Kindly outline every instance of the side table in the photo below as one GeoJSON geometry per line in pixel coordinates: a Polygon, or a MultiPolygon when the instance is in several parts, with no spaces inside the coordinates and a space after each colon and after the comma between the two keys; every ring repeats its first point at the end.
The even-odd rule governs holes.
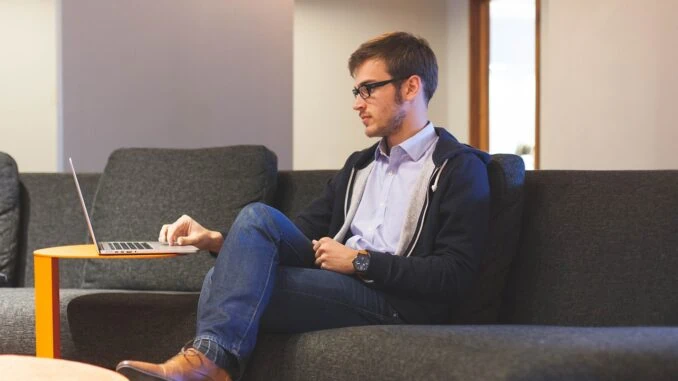
{"type": "Polygon", "coordinates": [[[0,355],[0,369],[3,369],[2,374],[2,380],[9,381],[41,381],[45,380],[56,381],[128,381],[128,379],[120,374],[107,369],[88,364],[58,359],[52,359],[38,358],[30,356],[16,355],[0,355]]]}
{"type": "Polygon", "coordinates": [[[60,358],[60,310],[59,287],[59,270],[58,263],[59,259],[100,259],[104,260],[127,259],[140,259],[173,257],[178,255],[174,253],[142,255],[110,255],[100,256],[93,244],[54,247],[34,251],[35,297],[35,325],[36,357],[60,358]]]}

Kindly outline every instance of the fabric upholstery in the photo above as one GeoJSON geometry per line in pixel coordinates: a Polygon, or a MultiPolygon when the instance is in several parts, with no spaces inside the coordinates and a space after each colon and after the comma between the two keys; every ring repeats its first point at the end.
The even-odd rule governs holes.
{"type": "Polygon", "coordinates": [[[502,315],[502,323],[592,326],[678,325],[678,217],[678,171],[538,171],[526,173],[526,204],[523,221],[523,232],[519,252],[515,259],[506,291],[502,315]]]}
{"type": "MultiPolygon", "coordinates": [[[[319,331],[291,335],[262,333],[243,380],[390,380],[480,380],[495,381],[540,380],[673,380],[678,372],[678,327],[577,328],[567,327],[485,325],[481,326],[368,326],[319,331]]],[[[131,291],[67,289],[61,291],[62,357],[111,368],[120,360],[127,358],[162,361],[174,354],[193,334],[198,293],[135,292],[131,291]]],[[[0,304],[0,328],[4,334],[0,344],[0,353],[34,354],[33,290],[29,288],[4,289],[0,304]]]]}
{"type": "MultiPolygon", "coordinates": [[[[10,354],[35,355],[35,321],[34,317],[35,301],[35,292],[33,288],[24,287],[6,288],[0,290],[0,354],[10,354]]],[[[75,358],[75,354],[73,342],[71,338],[67,315],[67,307],[71,300],[80,295],[90,293],[90,290],[74,289],[60,289],[60,323],[62,356],[66,358],[75,358]]]]}
{"type": "Polygon", "coordinates": [[[314,171],[279,171],[276,194],[273,206],[290,218],[294,218],[300,212],[316,198],[322,195],[324,189],[327,183],[337,171],[333,170],[318,170],[314,171]]]}
{"type": "MultiPolygon", "coordinates": [[[[160,362],[165,360],[179,350],[182,344],[194,335],[198,293],[141,292],[114,290],[60,289],[61,350],[63,358],[75,360],[111,368],[124,358],[137,358],[160,362]],[[152,337],[152,345],[147,345],[152,337]]],[[[0,353],[35,355],[34,288],[4,288],[0,300],[0,353]]]]}
{"type": "Polygon", "coordinates": [[[493,156],[488,166],[488,173],[491,196],[490,229],[488,252],[484,256],[479,273],[464,301],[457,310],[453,312],[452,323],[460,324],[483,323],[494,323],[498,321],[503,291],[507,274],[516,252],[521,229],[521,220],[523,207],[524,161],[517,155],[498,154],[493,156]]]}
{"type": "MultiPolygon", "coordinates": [[[[37,249],[56,246],[87,243],[88,239],[87,228],[72,175],[68,173],[26,173],[20,175],[21,185],[21,207],[22,231],[28,233],[23,235],[22,248],[20,255],[20,271],[18,275],[18,286],[33,287],[34,281],[33,252],[37,249]]],[[[82,286],[84,261],[79,259],[71,259],[59,261],[60,279],[61,288],[78,288],[82,286]]],[[[78,178],[87,207],[91,212],[91,204],[98,182],[100,175],[96,174],[78,174],[78,178]]]]}
{"type": "MultiPolygon", "coordinates": [[[[120,149],[111,154],[101,178],[92,209],[92,223],[98,240],[157,240],[161,225],[173,222],[183,214],[189,215],[208,228],[221,230],[227,229],[244,206],[255,201],[272,202],[276,182],[277,160],[273,153],[262,146],[233,146],[220,148],[198,149],[120,149]]],[[[87,260],[83,288],[93,288],[151,290],[200,291],[204,276],[213,264],[214,258],[206,252],[167,259],[87,260]]]]}
{"type": "Polygon", "coordinates": [[[637,380],[674,380],[678,372],[678,328],[583,328],[528,326],[489,326],[382,326],[356,327],[313,332],[297,335],[264,335],[259,343],[244,379],[248,381],[279,380],[309,381],[316,380],[336,381],[351,380],[476,380],[491,381],[594,380],[598,381],[637,380]]]}
{"type": "Polygon", "coordinates": [[[19,220],[20,216],[19,201],[19,188],[18,171],[16,163],[12,157],[0,151],[0,287],[14,285],[16,276],[16,267],[19,248],[19,220]]]}

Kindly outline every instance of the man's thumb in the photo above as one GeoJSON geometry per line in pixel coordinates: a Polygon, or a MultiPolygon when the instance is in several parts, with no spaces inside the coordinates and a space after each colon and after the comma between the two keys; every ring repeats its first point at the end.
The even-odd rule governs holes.
{"type": "Polygon", "coordinates": [[[194,236],[185,236],[183,237],[179,237],[177,240],[177,244],[181,246],[186,245],[190,245],[194,244],[197,240],[198,239],[194,236]]]}

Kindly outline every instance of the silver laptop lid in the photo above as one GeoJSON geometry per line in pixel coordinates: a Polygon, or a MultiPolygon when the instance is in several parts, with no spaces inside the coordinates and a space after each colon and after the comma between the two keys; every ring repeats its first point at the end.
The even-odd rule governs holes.
{"type": "Polygon", "coordinates": [[[79,197],[83,212],[84,212],[90,235],[96,248],[97,252],[99,252],[99,248],[92,226],[85,203],[74,167],[72,159],[69,156],[69,161],[72,172],[75,182],[79,197]]]}

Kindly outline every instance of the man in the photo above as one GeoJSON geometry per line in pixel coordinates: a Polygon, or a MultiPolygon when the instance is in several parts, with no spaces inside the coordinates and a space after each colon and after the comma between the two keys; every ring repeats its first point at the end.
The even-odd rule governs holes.
{"type": "Polygon", "coordinates": [[[349,157],[344,166],[328,183],[322,196],[314,201],[292,222],[277,210],[259,203],[249,205],[243,209],[227,234],[209,230],[187,216],[161,228],[159,240],[180,245],[190,244],[219,253],[214,267],[206,276],[199,300],[196,338],[177,355],[161,365],[124,360],[116,369],[132,380],[229,380],[240,376],[254,348],[259,328],[272,332],[298,332],[359,325],[382,324],[444,324],[474,277],[485,249],[489,216],[489,190],[486,167],[489,155],[460,143],[444,129],[436,128],[427,120],[428,103],[437,87],[437,65],[435,56],[425,40],[401,32],[382,35],[363,44],[349,58],[349,70],[355,81],[353,108],[364,123],[366,136],[382,138],[378,143],[349,157]]]}

